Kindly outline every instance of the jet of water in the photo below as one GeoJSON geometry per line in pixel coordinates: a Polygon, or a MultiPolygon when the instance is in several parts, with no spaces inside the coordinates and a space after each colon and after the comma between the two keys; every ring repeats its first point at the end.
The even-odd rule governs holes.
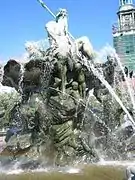
{"type": "Polygon", "coordinates": [[[127,86],[128,90],[131,100],[131,101],[133,105],[133,109],[135,109],[135,102],[134,97],[131,91],[130,84],[129,84],[125,73],[123,68],[119,57],[118,56],[116,52],[114,53],[116,54],[114,54],[120,68],[121,69],[124,76],[125,82],[127,86]]]}
{"type": "Polygon", "coordinates": [[[116,60],[119,66],[119,67],[121,70],[124,76],[125,81],[128,91],[128,92],[130,96],[131,101],[133,105],[134,110],[135,108],[135,102],[133,94],[131,91],[131,88],[126,76],[125,71],[124,73],[124,68],[123,67],[120,59],[117,54],[115,49],[108,44],[100,51],[100,55],[103,59],[106,58],[107,55],[109,54],[113,56],[116,60]]]}
{"type": "Polygon", "coordinates": [[[119,97],[117,95],[114,91],[113,89],[109,84],[104,78],[102,74],[100,74],[96,68],[95,68],[93,64],[92,64],[88,61],[84,62],[87,63],[86,65],[90,72],[92,69],[93,74],[103,83],[110,93],[112,95],[122,108],[125,113],[126,113],[133,125],[135,128],[135,123],[133,119],[126,108],[123,104],[119,97]]]}
{"type": "Polygon", "coordinates": [[[24,76],[24,66],[25,65],[21,64],[20,75],[19,86],[19,90],[22,94],[23,93],[22,86],[22,84],[24,76]]]}

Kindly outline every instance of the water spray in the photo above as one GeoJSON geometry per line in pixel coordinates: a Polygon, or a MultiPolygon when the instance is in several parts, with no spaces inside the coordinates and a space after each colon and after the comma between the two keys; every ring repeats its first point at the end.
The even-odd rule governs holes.
{"type": "Polygon", "coordinates": [[[109,84],[103,77],[103,76],[98,73],[98,72],[92,64],[89,64],[89,66],[92,70],[94,74],[106,87],[109,91],[111,95],[112,95],[122,108],[125,113],[126,113],[129,118],[129,119],[135,128],[135,123],[133,119],[130,114],[126,108],[123,104],[119,97],[118,97],[112,88],[109,84]]]}
{"type": "Polygon", "coordinates": [[[133,110],[135,110],[135,103],[134,96],[132,94],[131,89],[129,84],[125,73],[121,63],[120,60],[120,58],[118,56],[116,52],[115,51],[115,56],[119,66],[122,71],[122,72],[124,76],[125,81],[130,97],[131,101],[133,105],[133,110]]]}

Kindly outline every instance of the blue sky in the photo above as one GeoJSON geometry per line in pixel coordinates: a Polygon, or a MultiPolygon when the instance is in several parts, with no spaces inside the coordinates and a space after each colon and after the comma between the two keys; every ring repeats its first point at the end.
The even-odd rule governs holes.
{"type": "MultiPolygon", "coordinates": [[[[48,21],[53,19],[51,15],[44,9],[40,5],[36,0],[0,0],[0,61],[7,59],[13,56],[19,56],[25,51],[24,47],[24,43],[28,40],[35,40],[35,41],[46,38],[45,25],[48,21]]],[[[112,39],[111,28],[113,23],[117,20],[116,11],[118,10],[119,0],[59,0],[43,0],[55,14],[59,8],[67,8],[69,15],[69,30],[74,37],[79,37],[84,35],[88,36],[92,43],[95,49],[99,49],[108,43],[112,44],[112,39]]]]}

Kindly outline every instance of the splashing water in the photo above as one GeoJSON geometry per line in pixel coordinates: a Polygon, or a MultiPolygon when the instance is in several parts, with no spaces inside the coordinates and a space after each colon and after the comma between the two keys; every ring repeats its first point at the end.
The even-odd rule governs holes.
{"type": "Polygon", "coordinates": [[[93,110],[89,108],[89,102],[92,95],[92,94],[93,93],[89,92],[88,100],[87,100],[84,113],[83,122],[84,120],[86,115],[86,111],[88,111],[92,113],[93,117],[95,117],[98,122],[102,124],[103,124],[103,126],[109,131],[107,132],[111,132],[111,129],[106,125],[104,121],[100,120],[102,119],[98,117],[100,116],[97,116],[97,114],[93,112],[93,110]]]}
{"type": "MultiPolygon", "coordinates": [[[[100,73],[93,65],[89,63],[89,64],[86,65],[88,68],[90,72],[92,69],[93,74],[104,84],[109,91],[112,96],[113,96],[120,105],[129,118],[133,125],[134,127],[135,125],[135,123],[133,119],[126,108],[123,104],[119,97],[117,95],[114,91],[112,87],[109,84],[104,78],[102,74],[100,74],[100,73]]],[[[104,126],[104,127],[108,129],[108,133],[109,132],[111,131],[104,122],[98,117],[96,113],[93,112],[89,106],[89,102],[91,95],[92,94],[89,94],[85,109],[86,112],[87,110],[92,113],[92,114],[98,122],[101,122],[104,126]]],[[[22,91],[22,85],[24,74],[24,67],[25,66],[21,65],[21,77],[19,83],[19,89],[21,93],[22,91]]],[[[128,90],[129,93],[133,104],[134,105],[135,103],[131,95],[133,94],[131,93],[129,85],[126,78],[125,79],[127,84],[128,90]]],[[[78,170],[70,169],[70,170],[66,172],[70,173],[78,173],[78,170]]],[[[107,162],[106,161],[102,161],[102,158],[99,159],[101,160],[99,164],[101,163],[101,165],[105,164],[106,166],[107,162]]],[[[123,72],[124,72],[121,64],[119,59],[117,58],[118,62],[119,61],[118,63],[123,72]]],[[[99,157],[102,157],[102,153],[101,155],[100,152],[96,152],[99,154],[99,157]]],[[[112,164],[110,163],[114,164],[113,163],[111,160],[110,162],[107,163],[110,164],[108,163],[112,164]]],[[[83,120],[84,119],[86,114],[84,112],[84,116],[83,120]]],[[[82,102],[78,101],[78,104],[82,102]]],[[[123,73],[124,75],[125,78],[125,73],[123,73]]],[[[70,95],[66,93],[68,96],[70,95]]],[[[18,169],[17,172],[19,172],[18,169]]],[[[92,137],[95,138],[97,137],[92,137]]],[[[101,138],[100,136],[99,138],[101,138]]],[[[37,100],[38,102],[38,99],[37,100]]]]}
{"type": "Polygon", "coordinates": [[[129,96],[130,94],[131,101],[133,105],[133,109],[135,109],[135,104],[134,97],[131,91],[131,88],[129,84],[126,76],[123,68],[119,58],[117,54],[116,55],[117,58],[116,59],[123,73],[124,77],[128,90],[129,96]]]}
{"type": "Polygon", "coordinates": [[[23,83],[24,73],[25,69],[24,71],[24,66],[25,65],[21,64],[20,73],[20,79],[18,85],[19,83],[19,90],[22,95],[23,91],[22,88],[23,88],[23,84],[21,83],[23,83]]]}
{"type": "Polygon", "coordinates": [[[109,84],[104,78],[103,75],[101,75],[98,71],[94,66],[94,65],[87,61],[87,62],[85,60],[85,63],[87,63],[86,65],[88,68],[90,72],[92,69],[93,74],[102,82],[109,91],[110,93],[116,100],[120,105],[129,118],[135,128],[135,123],[133,119],[126,108],[123,104],[119,97],[117,96],[113,89],[109,84]]]}
{"type": "Polygon", "coordinates": [[[135,109],[135,102],[133,94],[131,91],[131,88],[129,83],[128,82],[126,75],[124,71],[124,69],[121,62],[119,57],[118,56],[118,55],[115,50],[115,49],[108,45],[107,47],[112,53],[113,57],[115,57],[120,68],[121,69],[124,76],[125,81],[128,91],[128,92],[130,96],[131,101],[133,105],[133,109],[135,109]]]}
{"type": "Polygon", "coordinates": [[[3,79],[4,69],[3,71],[3,67],[0,63],[0,85],[3,79]]]}
{"type": "MultiPolygon", "coordinates": [[[[90,112],[96,120],[94,120],[92,127],[92,129],[95,123],[96,122],[97,122],[101,123],[104,127],[105,128],[109,131],[107,132],[111,132],[111,130],[99,116],[95,113],[93,111],[90,107],[89,109],[89,101],[92,94],[91,95],[91,91],[89,94],[89,98],[88,99],[85,107],[85,111],[84,116],[82,120],[82,126],[85,118],[86,112],[86,111],[90,112]]],[[[100,152],[100,150],[95,148],[94,146],[96,138],[97,139],[98,139],[94,134],[90,134],[93,135],[91,139],[92,140],[88,142],[91,144],[93,144],[94,151],[95,151],[99,159],[99,160],[103,158],[104,154],[103,156],[102,152],[100,152]]],[[[71,97],[76,100],[73,96],[70,95],[65,92],[64,93],[64,94],[71,97]]],[[[76,101],[78,102],[78,106],[79,104],[79,103],[83,105],[84,105],[81,100],[76,101]]],[[[56,91],[60,91],[58,92],[63,93],[62,91],[58,90],[56,91]]],[[[55,89],[53,88],[51,87],[51,89],[55,89]]],[[[103,137],[98,137],[100,138],[104,137],[102,136],[103,137]]],[[[76,110],[77,112],[77,109],[76,110]]]]}
{"type": "MultiPolygon", "coordinates": [[[[92,64],[85,59],[84,63],[87,67],[90,72],[92,69],[93,74],[102,82],[109,91],[111,95],[112,95],[122,108],[129,118],[134,127],[135,127],[135,123],[133,119],[126,108],[123,104],[119,97],[117,95],[114,91],[112,87],[109,84],[104,78],[102,72],[100,72],[92,65],[94,64],[92,64]]],[[[113,56],[114,57],[115,57],[118,62],[118,64],[120,67],[122,71],[123,72],[127,87],[128,87],[128,91],[130,95],[130,96],[133,106],[135,105],[134,98],[131,92],[131,90],[128,82],[124,71],[122,65],[118,56],[116,53],[114,48],[113,48],[109,45],[105,46],[100,52],[99,54],[98,52],[98,58],[103,57],[107,57],[108,54],[113,56]]]]}
{"type": "Polygon", "coordinates": [[[130,161],[105,161],[104,159],[100,159],[102,160],[98,162],[97,165],[102,165],[107,166],[105,165],[118,166],[126,166],[124,167],[130,166],[134,166],[135,163],[130,161]]]}

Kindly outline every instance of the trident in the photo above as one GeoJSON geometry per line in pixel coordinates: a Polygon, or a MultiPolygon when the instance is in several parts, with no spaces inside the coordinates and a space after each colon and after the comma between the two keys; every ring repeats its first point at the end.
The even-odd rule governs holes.
{"type": "MultiPolygon", "coordinates": [[[[47,10],[56,20],[56,16],[54,14],[47,6],[42,0],[37,0],[42,6],[43,8],[47,9],[47,10]]],[[[68,32],[69,35],[74,41],[75,39],[70,32],[68,32]]]]}

